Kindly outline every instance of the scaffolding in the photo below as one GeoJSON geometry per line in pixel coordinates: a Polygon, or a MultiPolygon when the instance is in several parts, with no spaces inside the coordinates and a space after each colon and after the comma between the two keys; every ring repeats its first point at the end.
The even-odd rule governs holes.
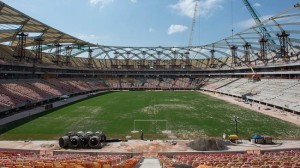
{"type": "Polygon", "coordinates": [[[55,57],[53,61],[56,65],[60,65],[61,61],[62,63],[61,54],[61,49],[62,45],[58,43],[56,44],[55,45],[55,49],[56,47],[55,53],[55,57]]]}
{"type": "Polygon", "coordinates": [[[247,42],[243,45],[244,49],[244,53],[245,59],[244,57],[245,64],[249,64],[247,65],[251,64],[250,57],[250,51],[251,45],[247,42]]]}
{"type": "Polygon", "coordinates": [[[232,66],[237,66],[238,62],[237,64],[237,51],[238,47],[234,45],[233,45],[229,48],[231,49],[232,57],[232,66]]]}
{"type": "Polygon", "coordinates": [[[23,33],[25,32],[19,32],[18,34],[17,32],[18,42],[16,48],[15,48],[13,56],[19,59],[20,62],[25,59],[26,55],[25,49],[26,45],[26,39],[28,35],[28,34],[23,33]]]}
{"type": "Polygon", "coordinates": [[[267,55],[267,51],[268,39],[267,39],[264,37],[263,37],[258,41],[260,45],[260,56],[259,60],[261,61],[266,65],[268,61],[267,55]]]}
{"type": "Polygon", "coordinates": [[[211,51],[210,49],[211,56],[210,61],[209,65],[210,63],[209,67],[212,68],[216,68],[217,66],[216,62],[215,61],[215,52],[214,47],[211,51]]]}
{"type": "Polygon", "coordinates": [[[88,51],[88,67],[92,68],[93,66],[93,57],[92,56],[93,50],[89,48],[88,51]]]}
{"type": "Polygon", "coordinates": [[[64,63],[66,63],[64,64],[68,66],[71,65],[71,59],[72,47],[68,46],[66,48],[65,46],[66,53],[65,51],[65,56],[66,58],[64,63]]]}
{"type": "Polygon", "coordinates": [[[35,40],[36,45],[35,52],[35,57],[34,61],[36,61],[42,63],[42,44],[44,40],[42,38],[38,38],[36,39],[35,40]]]}
{"type": "Polygon", "coordinates": [[[284,61],[288,62],[290,61],[289,52],[289,34],[287,34],[284,30],[283,33],[282,31],[280,35],[279,32],[277,35],[279,39],[280,45],[280,51],[281,57],[284,61]]]}

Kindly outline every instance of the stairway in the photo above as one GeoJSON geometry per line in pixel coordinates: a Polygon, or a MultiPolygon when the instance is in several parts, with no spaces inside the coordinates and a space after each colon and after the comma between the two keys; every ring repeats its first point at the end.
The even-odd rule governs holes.
{"type": "Polygon", "coordinates": [[[156,158],[144,158],[142,162],[140,164],[139,168],[161,168],[162,166],[160,164],[159,160],[156,158]]]}

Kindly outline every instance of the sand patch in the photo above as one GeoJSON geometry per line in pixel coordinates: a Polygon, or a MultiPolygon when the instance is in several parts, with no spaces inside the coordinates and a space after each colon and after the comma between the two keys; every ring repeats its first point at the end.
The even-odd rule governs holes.
{"type": "Polygon", "coordinates": [[[141,109],[140,111],[143,113],[151,114],[155,114],[166,109],[175,109],[188,110],[192,110],[196,109],[195,107],[185,104],[159,104],[152,106],[148,106],[141,109]]]}
{"type": "Polygon", "coordinates": [[[102,111],[102,107],[96,106],[98,107],[94,106],[81,106],[77,108],[79,109],[78,110],[82,111],[82,112],[87,114],[88,116],[86,117],[90,117],[92,118],[91,114],[92,115],[95,115],[100,113],[102,111]]]}
{"type": "Polygon", "coordinates": [[[206,135],[204,130],[200,129],[201,130],[179,130],[175,132],[175,134],[178,138],[179,139],[195,139],[201,137],[207,137],[207,135],[206,135]]]}
{"type": "Polygon", "coordinates": [[[179,102],[181,100],[179,99],[173,98],[175,99],[170,99],[167,101],[174,102],[179,102]]]}

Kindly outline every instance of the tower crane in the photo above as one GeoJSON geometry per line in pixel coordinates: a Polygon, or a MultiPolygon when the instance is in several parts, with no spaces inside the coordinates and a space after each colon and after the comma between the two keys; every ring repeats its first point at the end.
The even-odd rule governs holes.
{"type": "Polygon", "coordinates": [[[192,46],[193,38],[195,23],[196,21],[197,11],[199,0],[196,0],[195,2],[195,6],[193,15],[192,22],[191,30],[189,38],[189,42],[188,46],[191,47],[192,46]]]}
{"type": "MultiPolygon", "coordinates": [[[[268,31],[267,28],[262,25],[262,21],[260,19],[260,15],[255,10],[249,2],[248,0],[243,0],[243,2],[249,12],[257,25],[260,25],[259,28],[262,34],[263,34],[263,38],[267,37],[266,38],[268,39],[267,44],[268,44],[270,49],[274,50],[274,45],[276,44],[274,40],[270,38],[272,37],[268,31]]],[[[249,66],[253,74],[252,75],[252,79],[254,79],[258,78],[257,75],[257,74],[254,70],[251,64],[249,66]]]]}
{"type": "MultiPolygon", "coordinates": [[[[243,2],[249,12],[257,25],[261,25],[262,23],[261,19],[260,21],[260,16],[255,10],[249,2],[248,0],[243,0],[243,2]]],[[[271,39],[271,36],[266,27],[262,26],[259,26],[260,31],[265,35],[268,40],[268,44],[272,45],[269,47],[273,48],[271,47],[276,44],[274,40],[271,39]]]]}
{"type": "Polygon", "coordinates": [[[198,4],[200,0],[195,0],[195,4],[194,11],[193,15],[192,22],[191,30],[189,38],[188,49],[184,54],[185,56],[185,63],[186,65],[184,66],[191,67],[191,62],[190,64],[189,56],[192,44],[193,40],[193,37],[195,25],[197,13],[198,4]]]}

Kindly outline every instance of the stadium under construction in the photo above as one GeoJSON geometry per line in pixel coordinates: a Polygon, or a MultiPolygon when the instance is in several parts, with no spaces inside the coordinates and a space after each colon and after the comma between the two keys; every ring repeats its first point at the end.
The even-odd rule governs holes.
{"type": "Polygon", "coordinates": [[[162,89],[184,90],[189,89],[195,90],[204,89],[232,95],[239,97],[246,95],[251,99],[283,108],[289,111],[300,112],[299,97],[299,42],[298,33],[299,23],[292,20],[297,20],[299,13],[299,4],[295,4],[286,10],[261,22],[250,28],[210,44],[199,46],[175,47],[137,47],[109,46],[93,44],[71,36],[47,25],[1,2],[1,47],[0,59],[1,63],[1,111],[5,111],[20,108],[26,104],[40,104],[50,99],[54,99],[64,95],[71,95],[96,90],[127,89],[131,90],[162,89]],[[65,87],[67,82],[75,80],[83,85],[93,82],[94,86],[78,88],[72,86],[65,87]],[[257,83],[251,83],[245,90],[243,83],[249,80],[261,81],[257,83]],[[48,91],[50,86],[61,89],[59,93],[48,91]],[[33,95],[36,89],[41,92],[40,97],[33,95]],[[271,83],[277,86],[271,87],[265,82],[271,83]],[[32,89],[34,92],[29,92],[23,87],[32,89]],[[15,81],[22,78],[26,83],[15,81]],[[79,57],[84,54],[88,57],[79,57]],[[212,88],[207,86],[215,84],[212,88]]]}
{"type": "MultiPolygon", "coordinates": [[[[52,103],[83,95],[90,95],[116,90],[140,90],[186,90],[212,93],[237,98],[251,104],[255,103],[288,113],[300,118],[300,24],[300,4],[294,4],[280,13],[263,20],[259,20],[250,3],[245,0],[244,3],[256,21],[256,25],[209,44],[196,46],[191,45],[179,47],[170,46],[144,47],[112,46],[95,44],[72,36],[35,19],[0,1],[0,122],[0,131],[11,121],[22,119],[22,112],[38,107],[44,107],[43,112],[52,108],[52,103]]],[[[81,160],[82,167],[92,167],[124,165],[135,167],[142,159],[141,155],[131,152],[131,155],[117,155],[105,163],[93,158],[91,162],[93,166],[87,164],[84,156],[66,156],[69,160],[76,159],[81,160]]],[[[212,154],[208,155],[172,155],[176,163],[194,167],[202,165],[215,166],[222,163],[201,161],[218,155],[219,160],[226,158],[226,165],[233,162],[232,158],[242,158],[238,153],[225,155],[212,154]]],[[[83,148],[97,148],[107,139],[103,133],[78,134],[64,136],[58,141],[62,147],[68,147],[73,138],[74,146],[80,146],[79,138],[87,138],[83,148]],[[94,138],[97,142],[90,141],[94,138]]],[[[297,156],[298,161],[291,159],[289,167],[300,167],[299,146],[295,146],[296,151],[274,154],[282,159],[297,156]]],[[[168,154],[162,154],[158,156],[162,164],[175,167],[168,154]]],[[[9,152],[4,152],[0,150],[0,167],[9,165],[1,158],[14,155],[9,152]]],[[[22,153],[14,157],[25,156],[32,156],[32,153],[22,153]]],[[[45,168],[47,159],[43,158],[43,165],[45,168]]],[[[250,159],[255,160],[255,154],[243,157],[254,156],[250,159]]],[[[274,156],[266,153],[268,157],[274,156]]],[[[53,162],[50,167],[55,167],[53,162]]],[[[35,162],[31,162],[32,168],[35,162]]],[[[235,164],[241,166],[246,164],[235,164]]],[[[112,156],[105,156],[106,159],[112,156]]]]}

